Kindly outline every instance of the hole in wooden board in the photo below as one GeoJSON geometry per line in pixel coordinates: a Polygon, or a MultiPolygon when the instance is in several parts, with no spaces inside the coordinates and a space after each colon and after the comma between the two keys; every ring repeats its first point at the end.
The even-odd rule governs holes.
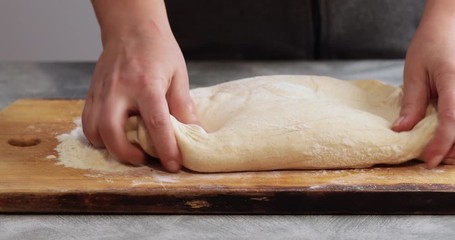
{"type": "Polygon", "coordinates": [[[8,140],[8,144],[12,146],[19,147],[28,147],[35,146],[41,143],[41,141],[39,138],[33,137],[16,137],[18,138],[13,138],[8,140]]]}

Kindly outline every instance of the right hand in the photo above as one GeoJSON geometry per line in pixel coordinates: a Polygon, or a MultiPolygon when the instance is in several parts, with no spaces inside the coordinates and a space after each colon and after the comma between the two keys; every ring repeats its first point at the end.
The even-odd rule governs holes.
{"type": "Polygon", "coordinates": [[[403,100],[400,115],[392,129],[399,132],[411,130],[425,115],[428,104],[432,101],[437,102],[438,125],[433,136],[429,141],[422,154],[422,158],[426,161],[428,168],[433,168],[442,163],[455,165],[455,63],[454,59],[455,49],[455,1],[449,0],[444,1],[440,0],[427,0],[423,17],[407,52],[404,70],[403,100]]]}
{"type": "Polygon", "coordinates": [[[170,119],[170,113],[183,123],[197,123],[197,118],[194,112],[194,106],[189,94],[189,87],[187,71],[184,59],[179,47],[171,32],[165,34],[150,27],[150,31],[142,29],[135,34],[123,37],[107,39],[103,41],[104,49],[96,66],[82,116],[83,130],[89,141],[96,147],[104,147],[120,161],[135,165],[142,164],[145,158],[145,153],[139,147],[128,142],[125,132],[125,125],[129,116],[134,115],[140,115],[144,121],[163,166],[169,171],[174,172],[179,171],[181,164],[181,157],[170,119]]]}

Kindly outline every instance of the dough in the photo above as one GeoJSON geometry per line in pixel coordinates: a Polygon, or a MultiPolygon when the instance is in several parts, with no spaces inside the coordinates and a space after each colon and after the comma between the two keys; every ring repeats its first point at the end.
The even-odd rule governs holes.
{"type": "MultiPolygon", "coordinates": [[[[399,115],[402,90],[375,80],[363,80],[345,81],[327,77],[278,75],[257,77],[229,82],[209,87],[190,90],[195,103],[202,127],[183,124],[171,116],[172,122],[185,167],[198,172],[220,172],[289,169],[319,169],[360,168],[369,167],[375,164],[398,164],[419,157],[438,123],[433,105],[428,108],[426,117],[409,132],[396,133],[390,129],[393,122],[399,115]]],[[[153,145],[146,132],[143,121],[137,117],[131,117],[128,122],[127,134],[130,141],[139,144],[149,155],[156,156],[153,145]]]]}

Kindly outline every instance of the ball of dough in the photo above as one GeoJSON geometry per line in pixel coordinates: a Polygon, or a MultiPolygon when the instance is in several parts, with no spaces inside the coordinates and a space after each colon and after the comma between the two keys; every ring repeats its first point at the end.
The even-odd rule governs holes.
{"type": "MultiPolygon", "coordinates": [[[[369,167],[376,164],[397,164],[419,157],[438,124],[434,106],[429,106],[426,117],[417,124],[411,131],[398,133],[391,130],[392,123],[399,116],[402,89],[388,85],[376,80],[358,80],[348,81],[335,79],[330,77],[277,75],[278,76],[264,76],[233,81],[213,86],[191,90],[191,95],[196,105],[197,113],[202,126],[183,124],[171,116],[172,124],[185,167],[198,172],[220,172],[288,169],[329,169],[369,167]]],[[[131,117],[128,122],[127,135],[130,141],[139,144],[149,155],[156,156],[153,144],[140,117],[131,117]]]]}

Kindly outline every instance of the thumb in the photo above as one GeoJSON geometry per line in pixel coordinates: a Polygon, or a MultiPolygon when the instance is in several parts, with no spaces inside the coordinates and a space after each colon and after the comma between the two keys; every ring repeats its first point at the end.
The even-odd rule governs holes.
{"type": "Polygon", "coordinates": [[[190,95],[188,81],[188,77],[186,72],[176,74],[173,79],[166,95],[171,115],[172,115],[180,121],[187,124],[199,124],[195,106],[193,101],[190,95]]]}
{"type": "Polygon", "coordinates": [[[429,93],[426,78],[424,71],[416,75],[415,71],[411,73],[407,74],[406,68],[405,66],[405,71],[403,91],[403,96],[401,106],[400,116],[396,119],[392,126],[393,130],[398,132],[411,130],[425,115],[429,99],[429,93]]]}

